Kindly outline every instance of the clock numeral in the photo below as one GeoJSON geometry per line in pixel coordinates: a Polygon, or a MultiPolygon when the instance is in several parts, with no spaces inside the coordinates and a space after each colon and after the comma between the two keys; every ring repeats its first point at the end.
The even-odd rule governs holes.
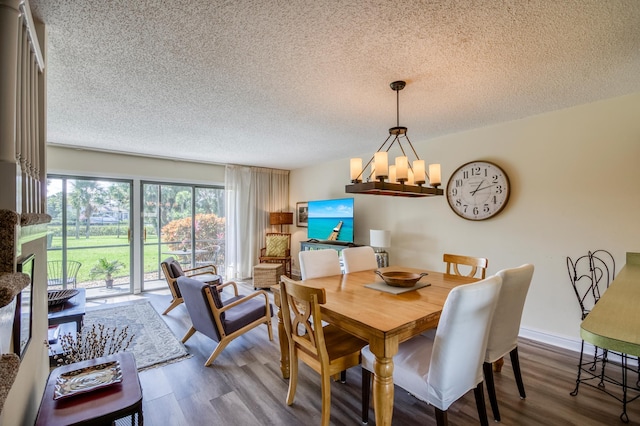
{"type": "Polygon", "coordinates": [[[492,178],[492,182],[493,184],[497,184],[498,182],[498,177],[499,179],[498,175],[493,175],[492,178]]]}
{"type": "Polygon", "coordinates": [[[474,215],[478,215],[479,213],[479,209],[477,206],[473,208],[473,213],[474,215]]]}
{"type": "Polygon", "coordinates": [[[477,166],[471,169],[471,175],[474,176],[480,176],[481,174],[481,167],[477,166]]]}
{"type": "MultiPolygon", "coordinates": [[[[483,212],[485,213],[489,213],[490,212],[490,208],[488,204],[484,204],[483,208],[483,212]]],[[[494,198],[495,200],[495,197],[494,198]]]]}
{"type": "Polygon", "coordinates": [[[461,179],[456,179],[455,182],[455,186],[458,187],[462,187],[463,185],[463,180],[461,179]]]}
{"type": "Polygon", "coordinates": [[[456,207],[461,207],[462,205],[461,199],[456,199],[455,204],[456,207]]]}
{"type": "Polygon", "coordinates": [[[468,179],[469,177],[469,171],[465,170],[464,172],[463,170],[463,177],[464,179],[468,179]]]}
{"type": "Polygon", "coordinates": [[[501,194],[502,194],[503,190],[502,185],[497,185],[496,188],[496,193],[501,194]]]}
{"type": "Polygon", "coordinates": [[[458,195],[458,191],[457,188],[452,188],[451,193],[451,195],[455,197],[456,196],[458,195]]]}
{"type": "Polygon", "coordinates": [[[492,200],[494,205],[497,204],[497,196],[494,195],[492,200]]]}

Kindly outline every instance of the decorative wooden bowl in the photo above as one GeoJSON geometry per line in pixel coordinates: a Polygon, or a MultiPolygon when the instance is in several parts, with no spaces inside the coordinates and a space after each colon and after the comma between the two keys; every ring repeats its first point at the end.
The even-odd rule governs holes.
{"type": "Polygon", "coordinates": [[[48,306],[53,306],[65,303],[70,299],[79,293],[79,291],[74,289],[69,289],[65,290],[48,290],[48,306]]]}
{"type": "Polygon", "coordinates": [[[375,273],[383,279],[386,284],[395,287],[412,287],[424,276],[429,275],[425,272],[420,274],[408,272],[397,271],[381,272],[377,270],[375,273]]]}

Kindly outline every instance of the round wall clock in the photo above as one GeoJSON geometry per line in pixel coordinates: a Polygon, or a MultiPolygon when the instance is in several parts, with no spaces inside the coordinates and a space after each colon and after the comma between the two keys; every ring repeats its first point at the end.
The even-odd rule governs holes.
{"type": "Polygon", "coordinates": [[[510,184],[507,174],[496,164],[486,161],[474,161],[461,165],[451,176],[447,185],[446,195],[449,205],[456,214],[465,219],[478,221],[490,218],[499,213],[507,204],[510,193],[510,184]]]}

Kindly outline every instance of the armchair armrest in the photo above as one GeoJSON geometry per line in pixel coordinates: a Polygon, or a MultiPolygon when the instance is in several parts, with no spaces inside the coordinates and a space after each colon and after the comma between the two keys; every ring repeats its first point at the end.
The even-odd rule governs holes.
{"type": "Polygon", "coordinates": [[[212,273],[210,270],[212,269],[213,271],[213,274],[217,275],[217,267],[213,264],[206,264],[208,265],[203,265],[196,267],[187,269],[183,269],[183,271],[186,275],[188,272],[190,276],[196,275],[200,275],[210,273],[212,273]]]}
{"type": "Polygon", "coordinates": [[[228,287],[229,286],[233,287],[234,291],[234,296],[238,296],[239,295],[237,285],[234,281],[230,281],[225,283],[224,283],[216,286],[220,292],[222,291],[224,287],[228,287]]]}
{"type": "Polygon", "coordinates": [[[217,310],[221,313],[226,311],[247,301],[251,299],[259,296],[263,296],[265,300],[266,312],[269,313],[269,300],[266,291],[262,290],[258,290],[253,293],[222,307],[222,308],[217,310]]]}

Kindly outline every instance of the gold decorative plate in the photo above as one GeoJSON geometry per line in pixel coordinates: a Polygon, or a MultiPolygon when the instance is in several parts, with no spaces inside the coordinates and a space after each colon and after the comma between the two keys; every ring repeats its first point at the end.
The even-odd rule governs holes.
{"type": "Polygon", "coordinates": [[[53,398],[56,400],[88,392],[118,383],[122,382],[122,372],[118,361],[113,361],[68,372],[60,375],[56,381],[53,398]]]}

